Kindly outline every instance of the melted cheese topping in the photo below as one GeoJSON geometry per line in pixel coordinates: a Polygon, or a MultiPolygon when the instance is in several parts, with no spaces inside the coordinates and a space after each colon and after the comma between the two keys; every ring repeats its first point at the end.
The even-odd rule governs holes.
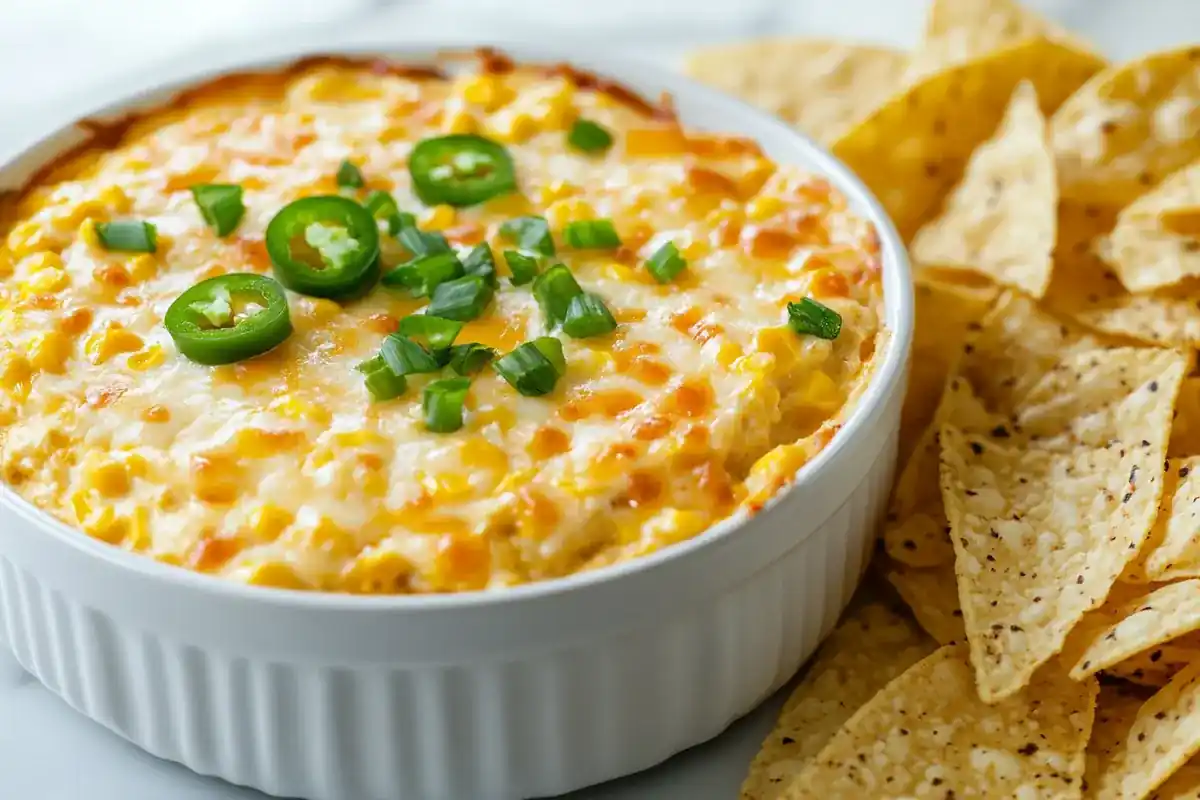
{"type": "MultiPolygon", "coordinates": [[[[98,147],[61,166],[22,196],[0,228],[0,453],[3,479],[31,502],[104,541],[186,568],[261,585],[371,593],[442,592],[504,586],[559,576],[637,556],[694,535],[731,514],[756,510],[829,440],[866,380],[882,328],[878,245],[875,233],[820,176],[772,163],[744,140],[694,135],[602,91],[580,88],[570,77],[529,70],[430,80],[329,63],[282,76],[226,79],[134,124],[114,147],[98,147]],[[373,404],[353,366],[376,353],[384,336],[425,302],[382,287],[346,305],[288,293],[295,333],[271,353],[238,364],[205,368],[178,354],[161,320],[172,299],[200,279],[230,272],[271,272],[262,233],[275,212],[298,197],[336,192],[335,174],[343,158],[359,164],[371,189],[383,189],[462,249],[486,240],[500,253],[499,224],[517,214],[544,214],[557,236],[570,220],[611,218],[625,244],[616,252],[558,250],[584,289],[602,296],[621,324],[613,336],[563,340],[568,367],[552,395],[524,398],[489,369],[472,378],[464,428],[453,434],[431,434],[421,420],[421,388],[431,376],[410,376],[408,392],[397,400],[373,404]],[[417,140],[451,132],[478,132],[505,144],[515,160],[520,191],[473,208],[423,207],[411,192],[406,158],[417,140]],[[244,186],[247,215],[233,234],[222,240],[203,222],[188,187],[209,182],[244,186]],[[160,233],[155,254],[108,253],[95,238],[95,222],[126,218],[150,220],[160,233]],[[839,312],[845,324],[835,342],[798,335],[787,327],[785,305],[809,295],[839,312]],[[613,131],[617,146],[603,156],[581,154],[566,147],[565,130],[580,115],[613,131]],[[643,260],[666,241],[674,241],[690,264],[676,283],[658,285],[643,260]]],[[[487,314],[465,326],[457,342],[481,342],[505,352],[546,331],[530,287],[512,287],[501,268],[501,286],[487,314]]],[[[385,268],[406,257],[391,240],[384,247],[385,268]]]]}

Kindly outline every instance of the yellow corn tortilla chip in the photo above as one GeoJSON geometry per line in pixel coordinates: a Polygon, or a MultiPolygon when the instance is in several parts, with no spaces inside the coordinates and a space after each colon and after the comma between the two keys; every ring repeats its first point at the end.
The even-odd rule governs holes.
{"type": "Polygon", "coordinates": [[[1115,271],[1102,261],[1097,250],[1104,237],[1115,225],[1117,211],[1113,208],[1085,203],[1061,202],[1058,214],[1058,240],[1055,250],[1053,276],[1043,302],[1054,312],[1074,319],[1085,326],[1114,335],[1154,344],[1173,345],[1200,344],[1200,294],[1187,284],[1167,288],[1154,293],[1132,294],[1125,289],[1115,271]]]}
{"type": "Polygon", "coordinates": [[[939,477],[940,445],[938,438],[938,422],[929,425],[901,472],[894,488],[884,527],[883,538],[885,550],[890,557],[905,565],[918,568],[927,568],[952,563],[954,555],[948,532],[948,525],[942,504],[939,477]]]}
{"type": "Polygon", "coordinates": [[[994,136],[971,154],[962,181],[949,196],[940,215],[918,230],[911,247],[911,255],[917,263],[979,272],[1000,284],[1023,290],[1036,298],[1044,293],[1051,276],[1051,255],[1054,247],[1057,198],[1053,157],[1049,150],[1045,120],[1038,107],[1036,93],[1032,85],[1023,81],[1015,92],[1004,117],[994,136]]]}
{"type": "Polygon", "coordinates": [[[1063,41],[1082,51],[1090,51],[1090,47],[1081,43],[1057,25],[1011,0],[932,0],[922,41],[913,56],[906,79],[910,81],[953,65],[1024,40],[1041,37],[1063,41]]]}
{"type": "Polygon", "coordinates": [[[928,569],[911,568],[901,564],[892,564],[887,568],[886,578],[909,607],[922,628],[941,645],[965,641],[965,634],[953,569],[950,564],[928,569]]]}
{"type": "Polygon", "coordinates": [[[1177,402],[1167,456],[1174,458],[1195,455],[1200,455],[1200,378],[1186,378],[1181,387],[1177,402]]]}
{"type": "Polygon", "coordinates": [[[1112,624],[1094,631],[1089,642],[1085,642],[1082,651],[1070,672],[1071,677],[1078,680],[1098,672],[1163,643],[1200,629],[1200,580],[1189,580],[1167,585],[1123,605],[1112,613],[1118,619],[1112,624]]]}
{"type": "Polygon", "coordinates": [[[1176,284],[1185,279],[1200,277],[1200,232],[1191,232],[1179,221],[1187,218],[1177,213],[1200,202],[1200,161],[1171,175],[1156,188],[1143,196],[1121,211],[1102,255],[1112,266],[1126,288],[1132,292],[1142,292],[1176,284]]]}
{"type": "Polygon", "coordinates": [[[1073,682],[1055,667],[1040,671],[1028,689],[992,706],[977,697],[965,646],[949,646],[936,651],[896,679],[857,712],[798,777],[795,785],[803,789],[791,797],[818,797],[824,800],[932,797],[1077,798],[1085,766],[1085,750],[1091,730],[1097,691],[1094,681],[1073,682]]]}
{"type": "Polygon", "coordinates": [[[899,464],[905,462],[922,433],[932,420],[948,376],[961,351],[962,344],[970,327],[977,323],[995,299],[998,291],[993,287],[975,288],[950,284],[919,276],[914,280],[915,322],[907,393],[901,415],[901,438],[899,464]]]}
{"type": "Polygon", "coordinates": [[[851,611],[823,644],[805,677],[787,701],[774,728],[764,742],[741,789],[740,800],[765,800],[784,797],[793,779],[853,713],[893,679],[934,651],[935,645],[913,621],[882,603],[872,602],[851,611]]]}
{"type": "Polygon", "coordinates": [[[1100,66],[1095,58],[1058,43],[1037,39],[998,51],[919,80],[865,118],[833,144],[832,151],[862,178],[886,208],[904,239],[908,240],[935,211],[948,190],[958,182],[969,155],[995,131],[1018,84],[1026,79],[1034,84],[1043,113],[1050,113],[1100,66]]]}
{"type": "Polygon", "coordinates": [[[1200,661],[1200,637],[1192,634],[1134,655],[1104,670],[1106,676],[1122,679],[1143,686],[1159,688],[1166,685],[1177,673],[1190,664],[1200,661]]]}
{"type": "Polygon", "coordinates": [[[1200,577],[1200,456],[1169,459],[1164,482],[1164,493],[1158,517],[1137,562],[1129,571],[1134,579],[1146,581],[1163,581],[1200,577]]]}
{"type": "Polygon", "coordinates": [[[1184,668],[1163,688],[1142,703],[1139,695],[1118,687],[1105,687],[1097,711],[1094,737],[1088,749],[1086,782],[1089,796],[1098,800],[1134,800],[1147,797],[1200,750],[1200,662],[1184,668]]]}
{"type": "Polygon", "coordinates": [[[1182,207],[1165,209],[1160,214],[1160,219],[1165,230],[1183,236],[1188,236],[1193,238],[1200,237],[1200,204],[1182,207]]]}
{"type": "Polygon", "coordinates": [[[694,78],[735,95],[780,117],[824,144],[832,143],[854,123],[897,91],[908,60],[907,54],[895,49],[816,39],[771,39],[705,48],[692,52],[686,59],[685,70],[694,78]]]}
{"type": "Polygon", "coordinates": [[[1176,170],[1200,156],[1200,47],[1194,46],[1155,54],[1101,71],[1060,107],[1051,120],[1051,142],[1056,155],[1062,197],[1123,207],[1176,170]]]}
{"type": "Polygon", "coordinates": [[[941,486],[955,552],[959,594],[981,696],[991,703],[1021,690],[1036,669],[1062,650],[1066,636],[1086,612],[1102,604],[1119,574],[1140,548],[1154,520],[1160,500],[1166,445],[1174,402],[1187,360],[1176,352],[1128,348],[1079,352],[1063,358],[1015,404],[987,406],[992,418],[980,424],[981,400],[967,376],[990,374],[991,349],[978,347],[964,362],[963,377],[949,382],[942,435],[941,486]]]}

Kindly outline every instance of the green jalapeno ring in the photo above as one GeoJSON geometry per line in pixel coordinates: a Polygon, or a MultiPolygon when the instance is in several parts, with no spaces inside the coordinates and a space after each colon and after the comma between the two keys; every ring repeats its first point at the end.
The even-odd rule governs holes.
{"type": "Polygon", "coordinates": [[[370,211],[351,199],[334,194],[302,198],[287,205],[276,214],[266,229],[266,246],[277,278],[286,287],[300,294],[335,299],[359,295],[379,277],[379,226],[370,211]],[[296,254],[297,239],[308,249],[307,260],[296,254]]]}
{"type": "Polygon", "coordinates": [[[409,157],[408,164],[414,192],[423,203],[430,205],[446,204],[457,207],[476,205],[496,196],[509,193],[516,190],[515,166],[509,153],[502,145],[481,136],[469,134],[455,134],[421,140],[416,144],[409,157]]]}
{"type": "Polygon", "coordinates": [[[191,360],[204,365],[229,364],[263,354],[283,342],[292,332],[287,298],[282,286],[273,279],[253,273],[233,273],[204,280],[187,289],[172,302],[164,317],[164,325],[181,353],[191,360]],[[243,298],[257,304],[260,308],[238,319],[238,306],[243,298]]]}

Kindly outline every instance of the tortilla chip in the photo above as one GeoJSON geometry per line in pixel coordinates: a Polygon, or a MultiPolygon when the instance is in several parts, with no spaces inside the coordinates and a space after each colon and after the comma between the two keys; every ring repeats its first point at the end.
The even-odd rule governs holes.
{"type": "Polygon", "coordinates": [[[883,533],[885,550],[891,558],[905,565],[918,568],[927,568],[952,563],[954,555],[948,532],[948,524],[942,504],[939,476],[940,444],[938,438],[938,425],[935,421],[926,430],[895,483],[883,533]]]}
{"type": "Polygon", "coordinates": [[[1035,297],[1041,297],[1050,281],[1057,201],[1053,156],[1049,149],[1045,125],[1032,84],[1022,82],[1015,92],[1004,118],[992,139],[980,146],[970,157],[961,183],[951,193],[940,215],[919,230],[910,249],[913,259],[922,264],[980,272],[1001,284],[1020,289],[1035,297]]]}
{"type": "Polygon", "coordinates": [[[1024,688],[1034,671],[1062,649],[1066,636],[1087,611],[1102,604],[1117,577],[1143,543],[1156,515],[1161,492],[1166,444],[1174,401],[1187,360],[1179,353],[1131,348],[1085,351],[1066,356],[1014,405],[991,405],[992,417],[981,425],[977,408],[983,403],[967,376],[990,375],[991,348],[979,347],[964,362],[964,378],[950,381],[942,434],[941,486],[955,552],[959,594],[982,698],[992,703],[1024,688]]]}
{"type": "Polygon", "coordinates": [[[1116,273],[1100,259],[1096,249],[1116,223],[1117,212],[1114,208],[1064,201],[1058,208],[1058,242],[1055,249],[1053,277],[1043,301],[1051,310],[1100,331],[1149,343],[1167,345],[1200,345],[1200,294],[1188,283],[1147,294],[1131,294],[1125,289],[1116,273]]]}
{"type": "MultiPolygon", "coordinates": [[[[913,57],[905,79],[909,81],[1027,39],[1043,37],[1064,42],[1082,51],[1090,51],[1090,47],[1081,43],[1052,22],[1023,7],[1013,0],[933,0],[928,14],[923,40],[913,57]]],[[[1097,62],[1104,63],[1097,55],[1097,62]]]]}
{"type": "Polygon", "coordinates": [[[1155,189],[1140,198],[1120,212],[1114,229],[1102,254],[1112,266],[1126,288],[1133,292],[1146,291],[1176,284],[1185,279],[1200,277],[1200,232],[1192,232],[1180,221],[1187,218],[1178,212],[1200,203],[1200,161],[1173,174],[1155,189]]]}
{"type": "Polygon", "coordinates": [[[1137,60],[1108,68],[1095,76],[1077,92],[1051,118],[1051,141],[1057,160],[1061,195],[1065,198],[1114,206],[1125,206],[1179,168],[1200,157],[1200,47],[1192,47],[1153,54],[1137,60]]]}
{"type": "Polygon", "coordinates": [[[900,564],[891,564],[885,576],[912,611],[921,627],[941,645],[965,641],[965,633],[953,568],[950,564],[930,569],[913,569],[900,564]]]}
{"type": "Polygon", "coordinates": [[[1168,456],[1173,458],[1195,455],[1200,455],[1200,378],[1188,378],[1183,381],[1177,403],[1168,450],[1168,456]]]}
{"type": "Polygon", "coordinates": [[[796,780],[806,796],[824,800],[931,797],[1077,798],[1085,767],[1085,750],[1091,729],[1097,691],[1094,681],[1072,682],[1062,671],[1053,668],[1040,671],[1028,689],[995,705],[987,705],[977,697],[965,646],[949,646],[936,651],[892,682],[853,716],[796,780]]]}
{"type": "Polygon", "coordinates": [[[973,288],[948,284],[937,280],[917,277],[914,283],[915,322],[907,392],[901,416],[901,439],[899,463],[905,463],[917,441],[932,420],[952,365],[958,358],[969,328],[979,321],[998,294],[994,287],[973,288]]]}
{"type": "Polygon", "coordinates": [[[884,102],[898,90],[908,58],[903,51],[876,46],[857,45],[834,41],[798,38],[765,40],[706,48],[694,51],[686,59],[685,70],[694,78],[735,95],[784,119],[823,144],[831,144],[856,121],[884,102]]]}
{"type": "Polygon", "coordinates": [[[1174,677],[1169,684],[1142,703],[1139,695],[1118,687],[1106,687],[1102,695],[1096,717],[1095,734],[1088,750],[1086,783],[1091,797],[1101,800],[1124,800],[1147,797],[1200,750],[1200,662],[1188,666],[1174,677]]]}
{"type": "Polygon", "coordinates": [[[1165,581],[1200,577],[1200,457],[1170,459],[1164,482],[1164,493],[1158,517],[1137,564],[1140,569],[1130,569],[1134,579],[1146,581],[1165,581]]]}
{"type": "Polygon", "coordinates": [[[1155,646],[1200,629],[1200,580],[1190,580],[1167,585],[1123,605],[1113,612],[1117,620],[1111,625],[1094,631],[1070,671],[1071,677],[1078,680],[1098,672],[1155,646]]]}
{"type": "Polygon", "coordinates": [[[1142,686],[1160,688],[1166,685],[1177,673],[1190,664],[1200,661],[1200,636],[1192,634],[1139,653],[1113,665],[1104,671],[1104,675],[1129,681],[1142,686]]]}
{"type": "Polygon", "coordinates": [[[1034,83],[1043,113],[1050,113],[1100,66],[1095,58],[1060,44],[1038,39],[1010,47],[917,81],[868,116],[832,145],[832,150],[873,189],[906,242],[933,213],[950,188],[958,182],[970,154],[995,131],[1018,84],[1026,79],[1034,83]]]}
{"type": "Polygon", "coordinates": [[[741,789],[740,800],[764,800],[783,797],[792,780],[821,749],[852,714],[892,680],[936,649],[933,642],[906,616],[894,612],[884,604],[876,602],[867,604],[849,613],[824,643],[803,680],[787,701],[774,728],[764,742],[741,789]]]}

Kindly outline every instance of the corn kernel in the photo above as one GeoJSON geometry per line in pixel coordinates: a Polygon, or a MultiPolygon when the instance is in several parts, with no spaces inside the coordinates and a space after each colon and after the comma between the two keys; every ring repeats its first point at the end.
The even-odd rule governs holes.
{"type": "Polygon", "coordinates": [[[159,263],[153,255],[146,253],[136,255],[130,259],[127,265],[127,271],[133,282],[140,283],[148,280],[157,274],[159,267],[159,263]]]}
{"type": "Polygon", "coordinates": [[[580,186],[564,180],[556,180],[548,185],[543,186],[539,188],[538,193],[539,203],[544,206],[552,203],[556,201],[576,196],[580,193],[580,186]]]}
{"type": "Polygon", "coordinates": [[[783,207],[782,201],[778,197],[761,195],[754,198],[747,203],[746,211],[748,218],[754,221],[759,222],[769,219],[779,213],[783,207]]]}
{"type": "Polygon", "coordinates": [[[90,489],[85,491],[77,491],[71,494],[69,498],[69,504],[74,514],[77,523],[83,523],[90,515],[92,511],[91,493],[90,489]]]}
{"type": "Polygon", "coordinates": [[[3,358],[1,362],[3,367],[0,371],[0,386],[10,390],[18,390],[27,389],[33,374],[33,369],[31,363],[26,357],[9,351],[3,358]]]}
{"type": "Polygon", "coordinates": [[[332,419],[332,414],[326,406],[293,396],[285,396],[272,401],[268,407],[273,412],[288,419],[299,421],[310,421],[319,425],[327,425],[332,419]]]}
{"type": "Polygon", "coordinates": [[[595,217],[594,209],[587,201],[577,198],[568,198],[551,204],[546,210],[545,216],[552,227],[558,229],[564,228],[568,222],[590,220],[595,217]]]}
{"type": "Polygon", "coordinates": [[[421,218],[422,227],[430,230],[443,231],[455,225],[457,215],[454,207],[440,203],[428,209],[422,213],[421,218]]]}
{"type": "Polygon", "coordinates": [[[479,128],[478,122],[470,112],[464,109],[456,109],[446,114],[442,124],[442,130],[447,133],[454,134],[468,134],[477,133],[479,128]]]}
{"type": "Polygon", "coordinates": [[[72,343],[69,337],[58,331],[52,330],[40,334],[36,336],[30,348],[29,360],[33,368],[40,372],[60,374],[64,371],[66,361],[71,357],[72,343]]]}
{"type": "Polygon", "coordinates": [[[289,511],[270,503],[266,503],[252,512],[249,523],[250,529],[257,540],[265,542],[275,540],[294,520],[294,515],[289,511]]]}
{"type": "Polygon", "coordinates": [[[119,186],[113,185],[109,185],[101,190],[97,195],[96,200],[105,207],[119,214],[127,213],[132,207],[132,200],[119,186]]]}
{"type": "Polygon", "coordinates": [[[95,489],[104,497],[113,498],[125,495],[130,489],[130,475],[127,467],[123,462],[97,458],[86,464],[84,468],[84,479],[90,487],[95,489]]]}
{"type": "Polygon", "coordinates": [[[45,268],[33,273],[22,285],[23,295],[28,296],[56,293],[66,288],[70,283],[70,276],[60,268],[45,268]]]}
{"type": "Polygon", "coordinates": [[[134,511],[130,519],[129,531],[124,543],[130,549],[136,552],[148,550],[152,544],[149,521],[149,512],[147,508],[139,506],[134,511]]]}
{"type": "Polygon", "coordinates": [[[50,241],[45,224],[27,220],[13,227],[6,240],[6,246],[13,256],[19,258],[32,254],[41,250],[50,249],[50,241]]]}
{"type": "Polygon", "coordinates": [[[538,103],[535,109],[535,118],[542,129],[553,130],[563,129],[574,115],[573,100],[575,93],[575,86],[568,79],[560,79],[551,94],[538,103]]]}
{"type": "Polygon", "coordinates": [[[111,506],[105,506],[96,514],[82,524],[84,531],[95,538],[110,544],[119,544],[127,536],[129,529],[129,520],[124,517],[118,517],[111,506]]]}
{"type": "Polygon", "coordinates": [[[294,569],[284,563],[274,562],[258,566],[251,574],[247,580],[250,585],[287,589],[304,590],[314,588],[309,584],[301,579],[294,569]]]}
{"type": "Polygon", "coordinates": [[[49,251],[42,251],[31,254],[20,261],[20,268],[29,273],[35,273],[45,270],[63,271],[64,267],[63,260],[59,254],[49,251]]]}
{"type": "Polygon", "coordinates": [[[494,111],[507,103],[515,96],[515,92],[505,83],[502,77],[494,75],[470,75],[465,78],[458,89],[459,93],[464,100],[470,104],[483,107],[487,111],[494,111]]]}
{"type": "Polygon", "coordinates": [[[822,407],[836,407],[841,401],[840,391],[833,379],[824,372],[819,370],[812,373],[803,391],[803,395],[805,402],[811,405],[822,407]]]}
{"type": "Polygon", "coordinates": [[[294,447],[305,439],[303,432],[290,430],[271,430],[254,427],[250,427],[240,430],[237,434],[235,440],[235,447],[239,455],[249,458],[263,458],[278,455],[294,447]]]}
{"type": "Polygon", "coordinates": [[[499,471],[507,470],[509,465],[509,458],[505,451],[482,436],[472,436],[461,445],[460,453],[464,466],[499,471]]]}
{"type": "Polygon", "coordinates": [[[505,143],[521,143],[526,141],[538,132],[539,128],[538,124],[528,113],[511,109],[501,110],[489,118],[486,126],[487,132],[499,141],[505,143]]]}
{"type": "Polygon", "coordinates": [[[680,251],[684,258],[690,261],[697,260],[707,255],[710,251],[709,243],[702,239],[694,239],[681,247],[680,251]]]}
{"type": "Polygon", "coordinates": [[[143,348],[143,340],[136,334],[116,324],[112,324],[107,328],[88,337],[85,344],[85,350],[91,364],[101,364],[121,353],[135,352],[143,348]]]}
{"type": "Polygon", "coordinates": [[[721,366],[729,369],[742,354],[741,350],[738,346],[728,341],[721,343],[716,355],[716,359],[721,366]]]}
{"type": "Polygon", "coordinates": [[[343,585],[348,592],[364,594],[379,593],[393,593],[402,590],[412,570],[412,564],[408,559],[393,551],[376,551],[360,555],[343,574],[343,585]]]}
{"type": "Polygon", "coordinates": [[[165,359],[165,352],[161,346],[157,344],[153,344],[146,348],[129,356],[126,363],[129,368],[139,371],[145,371],[162,364],[165,359]]]}
{"type": "Polygon", "coordinates": [[[78,228],[78,236],[89,248],[98,249],[104,249],[99,237],[96,228],[95,220],[89,218],[82,221],[78,228]]]}
{"type": "Polygon", "coordinates": [[[756,350],[774,356],[776,363],[785,368],[794,363],[799,354],[800,339],[790,328],[782,326],[761,329],[756,336],[756,350]]]}

